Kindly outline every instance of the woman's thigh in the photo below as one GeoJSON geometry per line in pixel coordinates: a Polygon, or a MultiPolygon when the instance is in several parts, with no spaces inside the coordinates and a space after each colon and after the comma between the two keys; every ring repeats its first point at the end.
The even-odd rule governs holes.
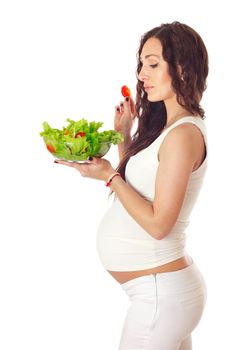
{"type": "Polygon", "coordinates": [[[188,311],[186,312],[177,301],[172,300],[172,297],[167,297],[162,300],[158,300],[157,313],[155,305],[150,303],[137,301],[133,302],[128,310],[124,324],[121,337],[119,350],[191,350],[191,333],[201,317],[201,310],[188,311]]]}
{"type": "Polygon", "coordinates": [[[145,346],[144,350],[158,350],[162,349],[167,350],[191,350],[191,334],[199,322],[201,318],[203,310],[203,304],[196,307],[192,306],[189,308],[185,309],[178,299],[173,298],[173,296],[169,296],[165,298],[158,300],[156,315],[150,327],[148,341],[145,346]]]}

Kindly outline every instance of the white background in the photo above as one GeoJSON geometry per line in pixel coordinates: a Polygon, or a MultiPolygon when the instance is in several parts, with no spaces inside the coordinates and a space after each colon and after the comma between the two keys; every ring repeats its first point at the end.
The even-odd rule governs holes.
{"type": "MultiPolygon", "coordinates": [[[[204,275],[208,286],[208,302],[202,319],[193,335],[194,349],[238,349],[240,345],[237,320],[239,313],[239,214],[239,124],[239,61],[238,12],[234,1],[213,4],[209,1],[108,1],[13,1],[1,1],[0,9],[1,61],[0,67],[1,169],[0,196],[1,200],[0,275],[0,350],[33,350],[117,349],[124,319],[129,302],[121,287],[103,268],[98,257],[95,244],[96,232],[100,219],[111,203],[104,182],[83,177],[73,169],[52,163],[54,159],[47,151],[39,134],[45,119],[54,127],[61,128],[68,117],[77,120],[83,118],[104,122],[104,129],[113,129],[114,106],[121,100],[120,87],[125,84],[135,91],[136,54],[141,34],[162,23],[178,20],[191,26],[202,36],[209,52],[210,70],[207,89],[202,100],[202,105],[206,112],[209,146],[209,165],[202,191],[191,217],[191,222],[187,230],[188,237],[187,248],[204,275]]],[[[118,164],[117,146],[113,146],[106,157],[114,167],[118,164]]]]}

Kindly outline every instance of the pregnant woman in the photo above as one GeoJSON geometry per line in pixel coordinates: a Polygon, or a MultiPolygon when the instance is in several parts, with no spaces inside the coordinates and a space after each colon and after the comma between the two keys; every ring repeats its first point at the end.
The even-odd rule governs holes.
{"type": "Polygon", "coordinates": [[[185,232],[189,222],[189,218],[202,186],[207,167],[207,138],[204,109],[199,105],[206,86],[206,80],[208,73],[208,55],[205,45],[197,32],[185,24],[174,22],[161,25],[149,31],[142,36],[138,52],[136,102],[131,96],[124,99],[115,109],[114,127],[116,131],[122,132],[125,138],[118,146],[120,159],[117,169],[113,168],[108,160],[90,157],[89,162],[85,164],[70,163],[63,161],[56,162],[76,168],[83,176],[104,181],[114,195],[113,203],[101,220],[97,234],[97,247],[103,266],[119,283],[130,299],[131,303],[126,316],[121,335],[119,350],[192,350],[191,334],[201,319],[206,300],[206,287],[203,276],[185,248],[185,232]],[[131,130],[135,121],[139,121],[135,133],[131,137],[131,130]]]}

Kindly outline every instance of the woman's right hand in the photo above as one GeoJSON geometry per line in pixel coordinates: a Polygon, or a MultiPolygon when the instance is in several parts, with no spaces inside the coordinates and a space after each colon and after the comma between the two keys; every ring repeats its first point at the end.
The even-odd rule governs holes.
{"type": "Polygon", "coordinates": [[[126,97],[123,102],[121,100],[120,105],[116,106],[115,107],[114,127],[115,131],[122,133],[125,137],[126,135],[130,136],[134,120],[135,119],[137,114],[136,111],[135,104],[131,96],[130,97],[126,97]]]}

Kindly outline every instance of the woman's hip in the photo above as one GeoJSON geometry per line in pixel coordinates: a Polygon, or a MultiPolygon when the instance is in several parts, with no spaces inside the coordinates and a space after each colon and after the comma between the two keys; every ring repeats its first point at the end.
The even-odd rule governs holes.
{"type": "Polygon", "coordinates": [[[178,349],[185,339],[190,339],[189,336],[200,321],[204,308],[206,300],[206,286],[202,275],[194,261],[190,266],[177,271],[153,274],[139,277],[129,281],[121,285],[131,300],[131,305],[129,306],[122,333],[120,347],[119,349],[123,350],[135,348],[148,349],[178,349]]]}
{"type": "Polygon", "coordinates": [[[171,297],[179,301],[179,303],[187,307],[191,307],[192,304],[205,304],[207,295],[206,284],[202,274],[194,262],[186,268],[180,270],[168,272],[164,272],[142,276],[131,280],[125,283],[121,284],[123,290],[124,290],[131,300],[141,299],[142,301],[151,302],[155,302],[156,298],[171,297]]]}

